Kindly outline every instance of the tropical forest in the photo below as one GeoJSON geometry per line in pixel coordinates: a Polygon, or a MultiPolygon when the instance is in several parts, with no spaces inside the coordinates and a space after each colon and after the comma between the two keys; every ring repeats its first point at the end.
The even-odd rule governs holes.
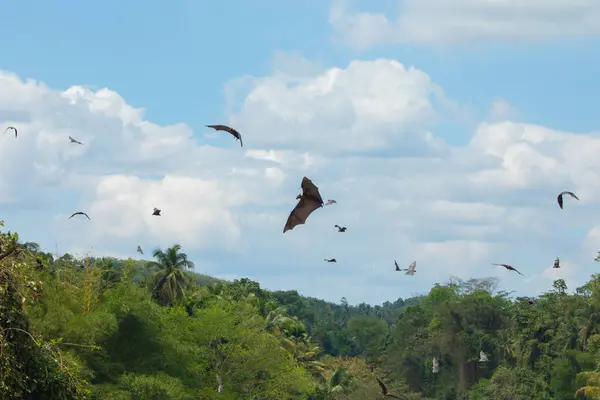
{"type": "Polygon", "coordinates": [[[180,245],[154,249],[147,261],[101,257],[46,254],[37,243],[28,241],[3,226],[0,241],[0,399],[198,400],[278,400],[453,399],[477,400],[600,399],[600,275],[594,275],[582,288],[567,288],[564,280],[556,280],[549,291],[534,298],[514,298],[511,293],[499,291],[495,279],[469,280],[454,279],[434,285],[427,294],[377,305],[349,305],[343,297],[337,304],[303,296],[295,291],[267,291],[251,279],[224,281],[202,275],[180,245]]]}

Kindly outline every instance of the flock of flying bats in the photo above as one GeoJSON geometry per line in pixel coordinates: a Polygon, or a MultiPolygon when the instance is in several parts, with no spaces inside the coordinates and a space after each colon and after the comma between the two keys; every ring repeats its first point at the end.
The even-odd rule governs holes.
{"type": "MultiPolygon", "coordinates": [[[[298,203],[290,213],[283,229],[283,233],[299,225],[305,224],[309,216],[317,209],[337,203],[337,201],[331,199],[324,203],[318,188],[309,178],[303,177],[301,184],[302,193],[297,196],[298,203]]],[[[235,139],[240,141],[240,145],[243,147],[243,143],[241,135],[237,130],[226,125],[207,125],[207,127],[220,131],[226,132],[232,135],[235,139]]],[[[414,275],[416,271],[416,261],[413,261],[407,268],[403,269],[399,267],[398,263],[394,259],[395,271],[407,271],[406,275],[414,275]]],[[[568,195],[576,200],[580,200],[573,192],[567,191],[563,191],[557,197],[557,201],[560,209],[563,209],[563,196],[568,195]]],[[[381,388],[383,396],[395,398],[399,398],[388,391],[387,387],[380,379],[376,377],[377,382],[381,388]]],[[[524,275],[510,264],[502,264],[492,263],[492,265],[501,266],[505,268],[509,271],[513,271],[521,275],[524,275]]],[[[439,362],[434,356],[433,361],[432,373],[439,373],[439,362]]],[[[78,215],[84,216],[91,220],[88,214],[81,211],[76,211],[68,218],[70,219],[78,215]]],[[[4,132],[13,131],[16,139],[18,136],[18,129],[12,126],[8,126],[4,132]]],[[[480,355],[479,362],[487,362],[489,357],[481,350],[480,355]]],[[[161,216],[161,209],[154,207],[151,216],[161,216]]],[[[337,228],[340,233],[346,232],[347,228],[336,224],[333,228],[337,228]]],[[[83,145],[83,143],[69,136],[70,143],[83,145]]],[[[554,262],[553,268],[560,268],[560,262],[558,256],[554,262]]],[[[323,260],[330,263],[338,263],[335,258],[323,260]]],[[[137,252],[144,254],[140,245],[137,245],[137,252]]],[[[532,303],[533,299],[528,301],[532,303]]]]}

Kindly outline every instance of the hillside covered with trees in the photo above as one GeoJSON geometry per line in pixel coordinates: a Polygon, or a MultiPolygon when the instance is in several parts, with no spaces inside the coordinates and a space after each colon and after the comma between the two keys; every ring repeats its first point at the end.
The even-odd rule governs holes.
{"type": "Polygon", "coordinates": [[[434,286],[427,295],[374,306],[366,304],[351,306],[342,298],[340,305],[305,297],[294,291],[268,292],[249,279],[226,282],[191,272],[194,266],[180,246],[154,251],[152,262],[87,257],[80,260],[68,254],[57,257],[40,251],[38,244],[24,241],[15,234],[5,230],[0,236],[0,399],[104,399],[109,400],[158,399],[359,400],[383,398],[375,376],[384,381],[390,392],[405,400],[420,399],[510,400],[600,398],[600,274],[570,295],[563,280],[554,281],[553,289],[536,299],[510,298],[510,294],[497,290],[495,280],[455,280],[434,286]],[[439,360],[439,372],[433,373],[432,358],[439,360]],[[488,362],[480,362],[480,351],[487,353],[488,362]]]}

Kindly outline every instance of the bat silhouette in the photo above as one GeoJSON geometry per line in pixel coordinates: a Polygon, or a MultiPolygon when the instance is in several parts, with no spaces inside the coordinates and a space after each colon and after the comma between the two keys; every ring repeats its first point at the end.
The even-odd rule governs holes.
{"type": "Polygon", "coordinates": [[[479,362],[485,362],[489,361],[488,356],[482,351],[480,351],[480,355],[479,362]]]}
{"type": "Polygon", "coordinates": [[[348,229],[345,227],[341,227],[338,225],[334,225],[334,227],[338,228],[338,232],[344,232],[348,229]]]}
{"type": "Polygon", "coordinates": [[[407,269],[398,269],[398,266],[396,262],[395,262],[397,269],[395,270],[400,271],[407,271],[405,275],[409,275],[413,276],[416,271],[416,261],[413,261],[413,263],[411,263],[407,269]]]}
{"type": "Polygon", "coordinates": [[[77,140],[70,136],[69,135],[69,139],[71,143],[73,143],[83,145],[83,143],[77,140]]]}
{"type": "Polygon", "coordinates": [[[13,127],[14,126],[10,126],[6,128],[5,133],[9,131],[9,130],[13,130],[15,134],[15,138],[17,138],[18,134],[18,132],[17,128],[13,127]]]}
{"type": "Polygon", "coordinates": [[[401,269],[400,269],[398,264],[396,260],[394,260],[395,267],[395,271],[401,271],[401,269]]]}
{"type": "Polygon", "coordinates": [[[91,218],[84,212],[79,211],[74,213],[68,218],[70,219],[77,215],[83,215],[89,219],[87,220],[91,220],[91,218]]]}
{"type": "Polygon", "coordinates": [[[214,129],[218,131],[224,131],[229,133],[238,140],[240,141],[241,147],[243,147],[243,143],[241,135],[237,130],[228,126],[224,125],[205,125],[208,127],[214,129]]]}
{"type": "Polygon", "coordinates": [[[335,200],[329,199],[325,205],[328,206],[333,204],[337,204],[337,201],[335,200]]]}
{"type": "Polygon", "coordinates": [[[568,195],[577,200],[579,200],[579,199],[573,192],[567,191],[562,191],[557,197],[557,201],[560,208],[563,209],[563,195],[567,194],[568,195]]]}
{"type": "Polygon", "coordinates": [[[378,383],[381,388],[382,394],[384,396],[400,399],[400,397],[394,395],[389,392],[386,386],[380,379],[376,377],[376,379],[378,383]]]}
{"type": "Polygon", "coordinates": [[[554,262],[553,268],[560,268],[560,261],[558,257],[557,257],[554,262]]]}
{"type": "Polygon", "coordinates": [[[331,263],[337,263],[337,260],[334,258],[330,259],[324,259],[324,261],[331,263]]]}
{"type": "Polygon", "coordinates": [[[508,270],[510,271],[514,271],[523,276],[525,276],[516,269],[510,265],[504,264],[500,264],[492,263],[492,265],[501,266],[502,266],[508,270]]]}
{"type": "Polygon", "coordinates": [[[313,211],[323,206],[323,201],[318,189],[309,178],[303,177],[301,185],[303,193],[297,196],[299,202],[291,212],[287,220],[283,230],[283,233],[294,228],[296,225],[305,224],[307,219],[313,211]]]}
{"type": "Polygon", "coordinates": [[[138,245],[137,248],[137,252],[138,252],[143,255],[144,254],[142,249],[140,245],[138,245]]]}
{"type": "Polygon", "coordinates": [[[156,208],[155,206],[152,214],[154,216],[161,216],[161,210],[156,208]]]}

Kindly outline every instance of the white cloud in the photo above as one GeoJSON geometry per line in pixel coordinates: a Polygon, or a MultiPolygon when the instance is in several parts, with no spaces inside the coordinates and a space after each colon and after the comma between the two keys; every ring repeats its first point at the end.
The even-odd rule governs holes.
{"type": "Polygon", "coordinates": [[[424,72],[389,59],[355,61],[346,66],[306,73],[292,81],[289,74],[275,72],[271,77],[247,77],[241,102],[235,85],[230,86],[229,100],[240,105],[228,121],[243,133],[245,148],[240,148],[233,139],[227,149],[208,146],[195,137],[212,132],[200,126],[196,134],[185,123],[162,127],[147,120],[142,109],[131,106],[115,92],[76,86],[61,92],[34,81],[23,81],[13,74],[0,72],[0,115],[4,124],[19,126],[19,139],[7,135],[0,143],[0,199],[8,228],[19,231],[27,240],[36,240],[49,250],[82,252],[93,248],[94,255],[135,255],[139,243],[149,255],[153,247],[181,243],[197,263],[198,271],[221,276],[250,276],[268,288],[294,288],[306,294],[335,300],[345,296],[352,302],[379,302],[429,289],[430,285],[456,275],[463,278],[497,276],[505,287],[530,294],[534,287],[526,279],[489,265],[493,262],[509,262],[529,277],[535,277],[539,291],[549,286],[556,272],[543,272],[559,254],[571,284],[583,283],[590,271],[600,228],[591,229],[600,197],[600,135],[563,132],[531,124],[493,119],[479,123],[469,143],[453,147],[435,135],[450,102],[440,87],[424,72]],[[302,176],[309,176],[320,189],[324,199],[335,199],[339,203],[316,211],[306,224],[282,235],[283,226],[298,194],[302,176]],[[411,277],[393,272],[393,259],[404,265],[417,260],[417,274],[411,277]],[[555,195],[566,189],[573,190],[582,200],[566,199],[564,211],[558,208],[555,195]],[[92,219],[66,218],[76,210],[87,211],[92,219]],[[153,206],[163,209],[161,218],[151,216],[153,206]],[[84,146],[68,143],[69,134],[83,142],[84,146]],[[338,233],[333,224],[348,226],[347,233],[338,233]],[[323,259],[333,257],[339,260],[337,265],[324,264],[323,259]]]}
{"type": "Polygon", "coordinates": [[[516,39],[537,40],[560,36],[594,36],[600,34],[600,3],[594,0],[459,0],[450,2],[443,0],[397,0],[397,18],[393,21],[383,13],[371,12],[350,12],[348,0],[333,0],[330,11],[329,20],[337,35],[337,39],[360,49],[366,49],[378,44],[386,44],[411,42],[431,44],[442,43],[474,42],[486,40],[509,41],[516,39]]]}

